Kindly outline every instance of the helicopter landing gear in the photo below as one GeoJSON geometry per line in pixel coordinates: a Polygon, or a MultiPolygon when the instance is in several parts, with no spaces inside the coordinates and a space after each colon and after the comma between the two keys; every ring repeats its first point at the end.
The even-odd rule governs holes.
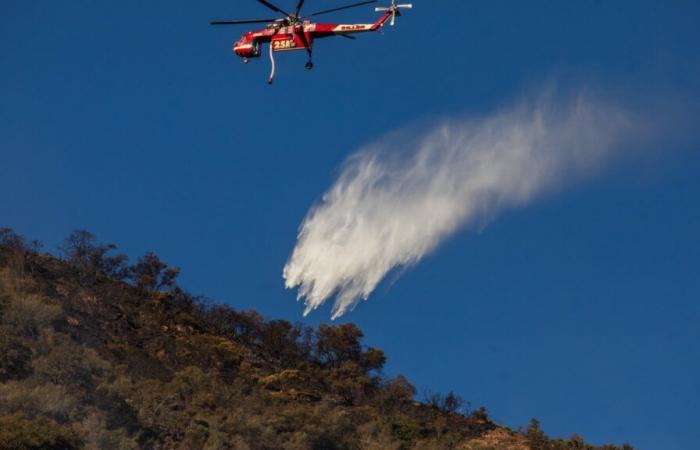
{"type": "Polygon", "coordinates": [[[312,56],[313,54],[312,49],[310,44],[306,39],[306,38],[302,33],[302,37],[308,56],[308,60],[306,64],[305,63],[305,68],[308,70],[312,70],[314,66],[312,60],[312,56]]]}
{"type": "Polygon", "coordinates": [[[242,61],[243,61],[244,64],[248,64],[249,63],[249,59],[245,57],[244,57],[242,61]]]}

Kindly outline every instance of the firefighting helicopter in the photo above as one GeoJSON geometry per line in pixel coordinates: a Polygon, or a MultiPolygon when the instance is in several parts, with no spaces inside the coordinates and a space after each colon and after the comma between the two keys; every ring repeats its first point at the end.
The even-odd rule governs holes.
{"type": "Polygon", "coordinates": [[[308,60],[305,67],[310,70],[313,68],[312,53],[314,39],[338,36],[350,39],[356,39],[352,34],[377,31],[388,21],[393,27],[397,16],[401,16],[401,9],[411,9],[413,4],[397,4],[397,0],[393,0],[389,7],[376,7],[374,11],[384,13],[377,21],[371,24],[329,24],[312,22],[309,18],[378,2],[375,0],[370,0],[315,12],[305,17],[300,14],[306,0],[299,0],[294,13],[289,13],[266,0],[256,0],[260,3],[271,10],[284,16],[276,19],[226,20],[214,20],[209,23],[213,25],[234,25],[260,23],[266,23],[265,29],[248,32],[233,44],[233,52],[241,58],[244,63],[248,63],[250,58],[257,58],[261,56],[261,45],[269,43],[269,52],[272,68],[268,81],[271,85],[275,76],[275,65],[274,52],[305,50],[308,54],[308,60]]]}

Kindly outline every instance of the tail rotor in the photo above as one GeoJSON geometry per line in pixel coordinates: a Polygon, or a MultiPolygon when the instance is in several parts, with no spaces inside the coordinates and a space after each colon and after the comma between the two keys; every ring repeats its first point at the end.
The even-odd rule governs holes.
{"type": "Polygon", "coordinates": [[[390,23],[391,27],[395,25],[396,17],[401,15],[400,9],[412,9],[414,5],[410,4],[397,4],[397,0],[392,0],[391,6],[387,7],[376,7],[375,10],[377,12],[383,12],[391,14],[390,23]]]}

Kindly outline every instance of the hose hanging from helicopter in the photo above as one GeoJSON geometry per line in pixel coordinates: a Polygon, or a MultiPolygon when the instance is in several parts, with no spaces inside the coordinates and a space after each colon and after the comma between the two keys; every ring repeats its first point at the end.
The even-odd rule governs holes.
{"type": "Polygon", "coordinates": [[[271,62],[271,72],[268,80],[268,84],[272,84],[274,80],[275,72],[276,68],[274,54],[273,45],[274,44],[270,43],[269,48],[269,54],[271,62]]]}

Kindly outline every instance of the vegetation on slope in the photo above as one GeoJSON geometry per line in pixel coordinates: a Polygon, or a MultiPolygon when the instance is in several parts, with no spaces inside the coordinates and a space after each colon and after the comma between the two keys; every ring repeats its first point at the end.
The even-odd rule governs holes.
{"type": "Polygon", "coordinates": [[[521,449],[525,450],[594,449],[577,437],[558,441],[547,438],[534,420],[527,430],[515,432],[494,424],[483,409],[469,412],[458,395],[431,395],[422,403],[414,401],[415,389],[402,375],[389,380],[383,376],[384,352],[362,344],[363,333],[354,325],[321,326],[316,329],[277,320],[266,320],[253,311],[242,312],[198,300],[177,287],[178,269],[170,267],[153,254],[147,254],[132,265],[110,245],[99,245],[89,232],[74,232],[65,242],[59,258],[39,253],[37,243],[29,243],[7,228],[0,231],[0,449],[394,449],[521,449]]]}

